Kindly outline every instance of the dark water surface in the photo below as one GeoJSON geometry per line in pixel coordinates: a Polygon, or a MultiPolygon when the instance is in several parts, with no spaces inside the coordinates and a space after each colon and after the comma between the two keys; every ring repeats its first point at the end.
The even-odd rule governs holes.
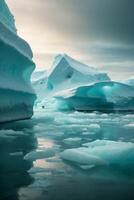
{"type": "Polygon", "coordinates": [[[32,120],[16,122],[0,125],[0,199],[7,200],[106,200],[134,200],[134,171],[133,167],[129,166],[125,168],[121,168],[120,166],[100,166],[85,170],[73,163],[64,161],[59,156],[62,151],[66,149],[79,147],[84,143],[93,141],[97,139],[102,139],[115,141],[134,142],[134,115],[126,114],[110,114],[90,113],[92,114],[84,113],[69,113],[51,112],[36,111],[32,120]],[[30,159],[24,159],[25,155],[29,154],[29,152],[38,151],[43,151],[47,148],[54,150],[56,154],[47,156],[35,154],[34,158],[30,156],[30,159]],[[100,124],[100,129],[96,130],[92,130],[93,134],[83,134],[83,132],[89,132],[88,126],[91,124],[100,124]],[[67,141],[68,138],[79,138],[80,140],[67,141]]]}

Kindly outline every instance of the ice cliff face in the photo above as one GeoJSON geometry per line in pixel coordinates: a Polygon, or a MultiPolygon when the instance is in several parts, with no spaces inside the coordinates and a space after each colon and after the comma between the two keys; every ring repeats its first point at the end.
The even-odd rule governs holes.
{"type": "Polygon", "coordinates": [[[35,67],[35,65],[32,60],[32,52],[28,44],[22,39],[17,35],[16,30],[14,19],[7,6],[4,0],[1,0],[0,3],[0,122],[30,118],[33,112],[33,106],[35,98],[35,95],[31,85],[30,78],[33,71],[35,67]]]}
{"type": "Polygon", "coordinates": [[[63,54],[64,55],[58,55],[55,59],[53,64],[51,68],[47,73],[48,74],[45,73],[44,77],[42,77],[35,81],[33,84],[38,95],[41,99],[46,96],[45,95],[49,94],[54,95],[54,93],[58,92],[63,90],[72,88],[76,86],[79,86],[87,84],[94,83],[102,81],[106,81],[110,80],[110,79],[107,74],[103,73],[101,73],[96,69],[92,67],[90,67],[75,60],[67,55],[63,54]]]}

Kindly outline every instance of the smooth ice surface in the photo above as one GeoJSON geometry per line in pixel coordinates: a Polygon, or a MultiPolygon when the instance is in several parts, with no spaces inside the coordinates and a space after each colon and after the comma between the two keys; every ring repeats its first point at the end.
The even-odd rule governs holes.
{"type": "Polygon", "coordinates": [[[82,149],[70,149],[66,150],[62,153],[61,154],[61,158],[65,160],[69,161],[82,165],[93,165],[95,166],[105,164],[107,163],[102,159],[97,156],[90,154],[89,154],[85,151],[86,152],[82,151],[85,149],[80,148],[82,149]]]}
{"type": "Polygon", "coordinates": [[[0,97],[1,95],[0,102],[0,122],[4,122],[13,120],[26,119],[31,117],[33,113],[33,106],[35,98],[35,94],[30,82],[31,74],[35,67],[35,65],[32,60],[32,51],[28,44],[22,39],[17,35],[14,18],[6,4],[4,0],[0,0],[0,4],[0,53],[0,97]]]}
{"type": "Polygon", "coordinates": [[[66,109],[70,110],[72,109],[76,110],[89,111],[95,110],[104,111],[133,111],[134,109],[134,88],[131,86],[126,85],[121,83],[110,81],[106,81],[108,82],[101,82],[90,85],[78,87],[75,88],[70,90],[66,90],[62,92],[57,93],[56,97],[59,101],[59,108],[62,109],[66,109]]]}
{"type": "MultiPolygon", "coordinates": [[[[74,88],[72,87],[83,85],[88,83],[89,84],[95,82],[110,80],[110,79],[107,74],[99,72],[98,70],[94,68],[81,63],[77,61],[65,54],[61,55],[57,55],[52,66],[44,75],[44,77],[40,76],[39,75],[39,80],[34,81],[33,84],[34,87],[36,92],[37,92],[38,98],[42,100],[44,98],[50,95],[53,96],[55,92],[61,91],[68,88],[74,88]]],[[[34,73],[37,74],[37,72],[34,73]]]]}

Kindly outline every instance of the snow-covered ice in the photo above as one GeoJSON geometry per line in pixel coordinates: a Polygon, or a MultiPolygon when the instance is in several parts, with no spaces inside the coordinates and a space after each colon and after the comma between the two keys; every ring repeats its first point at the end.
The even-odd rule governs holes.
{"type": "Polygon", "coordinates": [[[34,79],[33,84],[33,85],[38,96],[38,99],[42,100],[47,97],[50,96],[54,96],[55,93],[63,90],[72,88],[76,86],[80,86],[86,84],[97,82],[110,80],[110,79],[107,74],[99,72],[98,70],[94,68],[87,65],[83,64],[76,60],[65,54],[61,55],[57,55],[50,69],[46,72],[42,72],[42,76],[40,72],[35,72],[35,75],[33,75],[33,80],[35,76],[36,78],[36,82],[34,79]],[[38,81],[37,79],[38,76],[38,81]]]}

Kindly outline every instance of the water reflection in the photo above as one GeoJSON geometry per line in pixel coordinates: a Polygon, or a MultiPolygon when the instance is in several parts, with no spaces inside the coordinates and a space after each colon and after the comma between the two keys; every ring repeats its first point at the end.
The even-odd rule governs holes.
{"type": "Polygon", "coordinates": [[[0,125],[0,199],[7,200],[15,200],[19,199],[18,194],[18,188],[26,186],[32,183],[33,179],[29,174],[28,171],[33,165],[32,161],[24,160],[24,158],[25,154],[31,151],[36,148],[37,144],[37,140],[32,132],[33,124],[29,121],[20,121],[22,122],[17,122],[5,124],[0,125]]]}

